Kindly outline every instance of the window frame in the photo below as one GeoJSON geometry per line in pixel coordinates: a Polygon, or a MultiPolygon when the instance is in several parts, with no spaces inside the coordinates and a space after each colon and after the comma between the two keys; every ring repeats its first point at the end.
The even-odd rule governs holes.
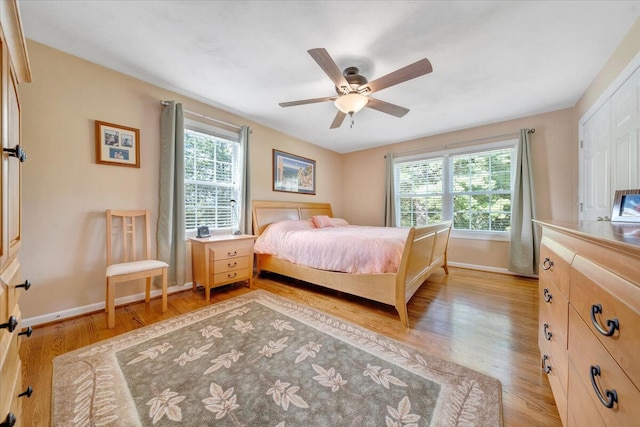
{"type": "MultiPolygon", "coordinates": [[[[185,198],[182,202],[185,210],[185,237],[197,237],[197,226],[208,225],[211,235],[224,234],[230,234],[234,229],[234,222],[238,221],[243,208],[240,193],[244,176],[242,156],[243,156],[239,132],[234,132],[198,121],[185,118],[183,132],[192,131],[228,141],[236,145],[233,152],[232,169],[231,173],[234,184],[231,185],[232,191],[232,198],[236,200],[235,213],[231,211],[231,227],[217,228],[211,226],[211,224],[196,224],[196,228],[191,229],[187,227],[186,220],[186,188],[189,183],[198,181],[186,179],[186,150],[184,154],[185,166],[184,188],[185,198]]],[[[229,209],[234,210],[230,206],[229,209]]]]}
{"type": "MultiPolygon", "coordinates": [[[[513,148],[511,166],[511,199],[513,199],[515,180],[515,169],[518,152],[518,139],[509,139],[478,145],[468,146],[457,148],[423,152],[415,155],[394,157],[394,199],[396,224],[400,224],[400,201],[399,182],[396,168],[398,164],[421,160],[443,159],[443,166],[442,220],[453,220],[453,173],[451,166],[451,157],[459,155],[482,153],[502,149],[513,148]]],[[[510,231],[470,230],[451,229],[451,237],[455,238],[475,240],[510,241],[510,231]]]]}

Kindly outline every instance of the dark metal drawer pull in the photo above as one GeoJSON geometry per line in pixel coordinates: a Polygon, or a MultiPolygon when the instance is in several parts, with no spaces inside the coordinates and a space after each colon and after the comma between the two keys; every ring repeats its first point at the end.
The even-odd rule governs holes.
{"type": "Polygon", "coordinates": [[[24,288],[26,292],[27,291],[28,291],[31,286],[31,284],[29,280],[24,280],[26,281],[22,284],[14,286],[17,288],[24,288]]]}
{"type": "Polygon", "coordinates": [[[1,425],[0,423],[0,427],[13,427],[16,423],[17,420],[16,419],[15,415],[11,412],[9,412],[5,420],[1,425]]]}
{"type": "Polygon", "coordinates": [[[554,265],[554,263],[550,258],[546,257],[543,262],[543,270],[550,270],[554,265]]]}
{"type": "Polygon", "coordinates": [[[231,257],[235,256],[237,255],[237,251],[232,251],[234,252],[228,252],[227,255],[231,257]]]}
{"type": "Polygon", "coordinates": [[[601,304],[593,304],[591,308],[591,321],[594,326],[602,335],[607,336],[612,336],[616,330],[619,330],[619,322],[617,318],[609,319],[607,320],[607,324],[608,330],[605,330],[598,322],[595,315],[603,313],[601,304]]]}
{"type": "Polygon", "coordinates": [[[236,265],[237,267],[237,262],[232,262],[234,263],[228,263],[228,267],[231,268],[235,267],[236,265]]]}
{"type": "Polygon", "coordinates": [[[23,331],[18,334],[19,336],[26,335],[28,337],[30,337],[33,331],[32,327],[30,326],[23,331]]]}
{"type": "Polygon", "coordinates": [[[231,274],[228,274],[228,278],[235,278],[237,275],[237,273],[232,273],[234,274],[229,273],[231,274]]]}
{"type": "Polygon", "coordinates": [[[30,398],[33,392],[33,388],[30,386],[28,386],[26,390],[22,393],[19,394],[18,397],[22,397],[25,396],[29,398],[30,398]]]}
{"type": "Polygon", "coordinates": [[[549,360],[549,356],[545,354],[542,359],[542,367],[545,372],[545,373],[549,374],[552,370],[552,369],[551,365],[548,365],[547,362],[549,360]]]}
{"type": "Polygon", "coordinates": [[[27,157],[26,153],[25,152],[20,145],[16,145],[15,148],[3,148],[3,152],[9,153],[9,156],[14,157],[16,157],[21,162],[22,162],[26,161],[27,157]]]}
{"type": "Polygon", "coordinates": [[[9,317],[8,322],[4,323],[5,324],[0,324],[0,329],[7,328],[9,332],[13,332],[17,326],[18,324],[17,318],[13,315],[9,317]]]}
{"type": "Polygon", "coordinates": [[[618,402],[617,393],[615,389],[605,390],[606,397],[602,395],[602,394],[597,384],[596,385],[595,377],[601,375],[601,373],[599,365],[592,366],[590,368],[590,375],[591,381],[593,388],[602,404],[607,408],[613,408],[614,404],[618,402]]]}
{"type": "Polygon", "coordinates": [[[544,326],[544,335],[546,339],[546,340],[550,341],[551,340],[553,335],[552,333],[548,331],[549,325],[545,323],[544,326]]]}
{"type": "Polygon", "coordinates": [[[552,295],[546,287],[543,292],[545,302],[550,303],[552,299],[552,295]]]}

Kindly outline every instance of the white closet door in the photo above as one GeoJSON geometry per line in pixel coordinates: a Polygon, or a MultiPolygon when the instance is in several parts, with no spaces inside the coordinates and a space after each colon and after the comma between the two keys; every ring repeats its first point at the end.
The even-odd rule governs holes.
{"type": "Polygon", "coordinates": [[[612,199],[610,185],[610,149],[611,143],[610,120],[610,104],[608,100],[583,126],[582,142],[579,183],[581,192],[580,220],[593,220],[610,216],[612,209],[612,199]]]}
{"type": "Polygon", "coordinates": [[[640,188],[639,168],[640,164],[639,136],[640,130],[640,69],[638,69],[616,92],[611,98],[611,139],[612,161],[611,165],[612,179],[612,193],[616,190],[636,189],[640,188]]]}

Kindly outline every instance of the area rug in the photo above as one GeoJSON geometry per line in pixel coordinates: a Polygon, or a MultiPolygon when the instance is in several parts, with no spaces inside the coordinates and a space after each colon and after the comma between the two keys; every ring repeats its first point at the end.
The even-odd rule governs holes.
{"type": "Polygon", "coordinates": [[[295,302],[263,291],[258,290],[64,354],[54,359],[52,425],[57,426],[247,426],[306,426],[502,426],[501,384],[498,380],[421,352],[406,345],[295,302]]]}

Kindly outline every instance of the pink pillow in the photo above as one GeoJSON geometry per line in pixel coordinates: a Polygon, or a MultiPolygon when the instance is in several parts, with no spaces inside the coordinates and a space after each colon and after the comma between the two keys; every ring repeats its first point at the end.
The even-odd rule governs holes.
{"type": "Polygon", "coordinates": [[[325,215],[316,215],[311,218],[313,223],[316,228],[330,227],[334,227],[329,216],[325,215]]]}

